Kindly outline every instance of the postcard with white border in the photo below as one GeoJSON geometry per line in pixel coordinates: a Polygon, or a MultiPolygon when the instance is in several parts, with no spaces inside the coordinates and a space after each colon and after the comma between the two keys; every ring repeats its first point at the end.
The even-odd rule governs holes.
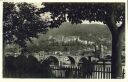
{"type": "Polygon", "coordinates": [[[1,65],[1,73],[0,75],[2,80],[7,80],[34,79],[38,80],[49,79],[52,81],[53,79],[58,80],[71,80],[69,79],[76,80],[94,80],[115,79],[122,80],[126,81],[127,75],[127,49],[126,45],[127,43],[127,11],[127,4],[126,0],[124,1],[115,0],[109,1],[110,0],[102,1],[103,0],[79,1],[59,1],[55,0],[53,1],[49,0],[47,1],[41,0],[37,1],[19,0],[4,0],[0,2],[0,25],[1,23],[0,29],[1,43],[0,41],[1,49],[1,65]]]}

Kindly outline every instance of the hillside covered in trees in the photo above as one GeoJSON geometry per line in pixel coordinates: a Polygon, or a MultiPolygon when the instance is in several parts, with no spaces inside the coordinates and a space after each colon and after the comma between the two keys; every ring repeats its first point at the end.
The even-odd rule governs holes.
{"type": "Polygon", "coordinates": [[[97,46],[103,45],[107,47],[107,49],[111,50],[111,35],[109,31],[109,29],[107,29],[105,25],[93,24],[78,24],[78,25],[67,23],[69,22],[67,22],[63,23],[60,27],[61,28],[57,28],[51,29],[45,34],[38,34],[40,35],[38,39],[34,38],[32,38],[32,43],[28,42],[28,49],[31,49],[28,51],[40,51],[44,50],[45,52],[45,50],[56,51],[66,50],[65,46],[62,45],[68,45],[67,47],[69,48],[70,45],[70,50],[78,50],[86,48],[84,47],[88,48],[87,47],[91,48],[93,47],[94,49],[94,45],[97,46]],[[56,46],[54,45],[57,44],[56,46]],[[62,48],[64,49],[61,49],[62,48]]]}

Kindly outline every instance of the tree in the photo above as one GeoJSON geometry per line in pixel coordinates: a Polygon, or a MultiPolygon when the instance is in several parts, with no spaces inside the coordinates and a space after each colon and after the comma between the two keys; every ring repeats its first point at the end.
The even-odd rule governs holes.
{"type": "Polygon", "coordinates": [[[9,57],[5,57],[4,72],[5,73],[3,73],[6,78],[7,76],[6,77],[7,73],[11,73],[11,74],[15,73],[16,69],[15,62],[16,58],[13,56],[7,56],[9,57]]]}
{"type": "Polygon", "coordinates": [[[28,59],[27,64],[27,68],[26,66],[27,70],[27,73],[31,76],[36,75],[39,69],[39,62],[38,61],[34,56],[30,55],[29,54],[27,61],[28,59]]]}
{"type": "Polygon", "coordinates": [[[38,37],[38,33],[45,33],[47,30],[47,26],[45,21],[41,19],[41,17],[35,13],[39,10],[34,5],[26,3],[18,3],[4,2],[3,7],[3,34],[4,44],[16,43],[17,44],[21,46],[23,51],[26,47],[26,41],[31,41],[31,37],[38,37]]]}
{"type": "MultiPolygon", "coordinates": [[[[12,54],[16,53],[19,53],[20,52],[20,48],[19,45],[15,44],[8,44],[10,45],[5,45],[5,52],[12,53],[10,54],[14,53],[12,54]]],[[[6,54],[5,53],[5,55],[6,55],[6,54]]]]}
{"type": "Polygon", "coordinates": [[[121,57],[121,41],[122,33],[124,32],[125,24],[125,3],[41,3],[46,7],[39,10],[38,14],[44,12],[50,12],[51,14],[52,21],[50,21],[50,27],[59,27],[62,23],[66,21],[66,19],[73,24],[75,23],[76,24],[81,23],[85,20],[92,21],[97,21],[102,22],[107,25],[112,35],[112,64],[111,66],[112,78],[120,78],[122,75],[121,57]],[[121,25],[119,26],[117,26],[117,23],[121,23],[121,25]]]}

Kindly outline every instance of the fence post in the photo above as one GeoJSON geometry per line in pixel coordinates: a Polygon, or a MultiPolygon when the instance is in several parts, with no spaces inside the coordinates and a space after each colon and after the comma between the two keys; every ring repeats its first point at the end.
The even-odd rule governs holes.
{"type": "Polygon", "coordinates": [[[124,77],[125,71],[124,73],[125,70],[123,68],[123,74],[122,78],[124,79],[124,77]]]}
{"type": "Polygon", "coordinates": [[[103,78],[105,78],[105,60],[103,60],[103,78]]]}

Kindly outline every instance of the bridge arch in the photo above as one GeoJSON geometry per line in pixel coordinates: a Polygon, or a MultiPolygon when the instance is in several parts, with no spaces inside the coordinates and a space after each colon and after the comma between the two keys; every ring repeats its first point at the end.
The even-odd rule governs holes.
{"type": "Polygon", "coordinates": [[[85,63],[89,62],[87,61],[89,60],[85,57],[83,57],[79,59],[78,64],[79,65],[85,63]]]}
{"type": "Polygon", "coordinates": [[[59,61],[57,57],[53,56],[50,56],[45,59],[45,60],[51,63],[49,64],[51,65],[59,65],[59,61]]]}
{"type": "Polygon", "coordinates": [[[69,59],[71,63],[71,65],[75,65],[75,63],[76,63],[74,58],[70,56],[67,56],[69,59]]]}

